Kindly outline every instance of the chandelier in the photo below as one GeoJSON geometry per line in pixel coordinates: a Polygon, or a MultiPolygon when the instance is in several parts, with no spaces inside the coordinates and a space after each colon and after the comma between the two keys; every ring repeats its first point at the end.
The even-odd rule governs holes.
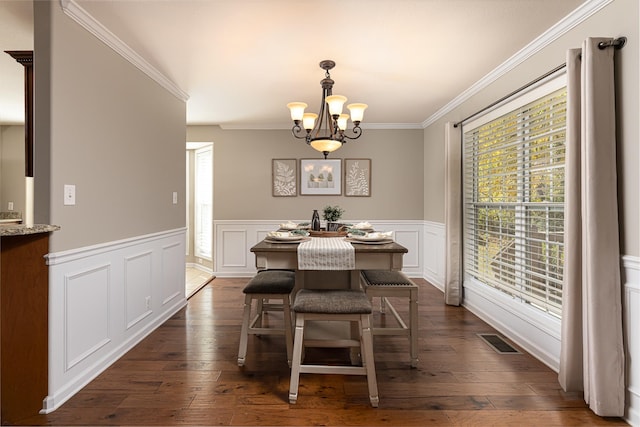
{"type": "Polygon", "coordinates": [[[303,112],[308,104],[301,102],[292,102],[286,105],[290,110],[294,125],[291,132],[296,139],[303,139],[314,149],[323,153],[326,160],[328,153],[336,150],[349,140],[358,139],[362,133],[360,126],[367,104],[355,103],[347,105],[351,115],[342,113],[343,105],[347,100],[345,96],[331,94],[334,81],[330,77],[329,71],[335,67],[335,62],[331,60],[322,60],[319,65],[325,72],[325,78],[321,80],[322,98],[319,114],[303,112]],[[345,134],[349,117],[353,123],[352,136],[345,134]]]}

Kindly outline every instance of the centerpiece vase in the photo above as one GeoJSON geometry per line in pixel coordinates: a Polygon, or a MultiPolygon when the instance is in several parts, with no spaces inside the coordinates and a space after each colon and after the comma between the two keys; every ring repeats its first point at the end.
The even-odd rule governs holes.
{"type": "Polygon", "coordinates": [[[317,210],[314,210],[313,213],[311,221],[311,230],[316,231],[320,231],[320,221],[319,214],[317,210]]]}

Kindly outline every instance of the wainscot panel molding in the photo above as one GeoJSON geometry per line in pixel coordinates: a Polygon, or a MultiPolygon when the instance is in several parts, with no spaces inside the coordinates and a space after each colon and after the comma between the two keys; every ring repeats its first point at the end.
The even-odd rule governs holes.
{"type": "Polygon", "coordinates": [[[626,343],[626,355],[628,399],[626,403],[627,409],[625,416],[626,421],[633,426],[640,426],[640,364],[632,359],[632,355],[636,355],[640,354],[640,257],[624,256],[622,258],[623,273],[622,280],[624,284],[623,307],[624,342],[626,343]]]}
{"type": "MultiPolygon", "coordinates": [[[[214,222],[214,275],[221,277],[251,277],[256,273],[255,256],[249,249],[266,237],[267,233],[278,229],[279,225],[282,221],[268,220],[219,220],[214,222]]],[[[424,277],[424,261],[423,257],[425,245],[424,240],[425,230],[424,221],[397,220],[399,221],[381,220],[375,221],[369,220],[375,230],[393,231],[397,242],[406,247],[409,251],[404,257],[404,272],[411,277],[424,277]]],[[[363,220],[344,220],[350,223],[357,223],[363,220]]],[[[296,222],[308,222],[308,220],[292,220],[296,222]]],[[[444,240],[442,245],[444,253],[444,240]]]]}
{"type": "Polygon", "coordinates": [[[445,275],[445,256],[446,251],[445,238],[445,225],[441,223],[425,221],[424,223],[423,260],[423,277],[440,290],[444,291],[445,275]]]}
{"type": "Polygon", "coordinates": [[[186,229],[182,228],[47,255],[49,270],[49,376],[48,395],[43,404],[42,413],[49,413],[57,408],[174,314],[186,305],[185,290],[185,251],[186,229]]]}

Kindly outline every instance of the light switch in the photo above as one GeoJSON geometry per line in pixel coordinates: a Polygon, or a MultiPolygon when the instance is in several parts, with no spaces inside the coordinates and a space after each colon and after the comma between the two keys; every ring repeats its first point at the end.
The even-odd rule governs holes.
{"type": "Polygon", "coordinates": [[[76,190],[75,185],[64,185],[64,205],[75,205],[76,203],[76,190]]]}
{"type": "Polygon", "coordinates": [[[8,203],[8,211],[13,211],[14,209],[14,202],[10,201],[8,203]]]}
{"type": "Polygon", "coordinates": [[[172,196],[173,204],[177,204],[178,202],[178,194],[177,192],[173,192],[172,196]]]}

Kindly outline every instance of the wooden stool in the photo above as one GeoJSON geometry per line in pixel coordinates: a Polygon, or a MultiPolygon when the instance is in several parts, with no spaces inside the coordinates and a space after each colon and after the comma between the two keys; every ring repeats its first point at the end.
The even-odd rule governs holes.
{"type": "Polygon", "coordinates": [[[372,327],[373,335],[401,335],[409,337],[410,349],[410,363],[413,368],[417,367],[418,361],[418,286],[413,282],[403,273],[399,271],[377,270],[363,270],[361,273],[361,283],[367,295],[372,301],[374,297],[380,297],[380,310],[382,314],[386,313],[387,307],[397,322],[398,327],[372,327]],[[407,325],[395,308],[389,301],[387,297],[404,297],[409,299],[409,324],[407,325]]]}
{"type": "Polygon", "coordinates": [[[255,275],[243,289],[245,296],[243,318],[238,356],[238,366],[244,366],[247,351],[248,335],[284,335],[287,349],[287,360],[290,367],[292,358],[292,329],[290,305],[290,297],[295,285],[295,272],[287,270],[262,270],[255,275]],[[263,327],[262,319],[264,314],[270,311],[283,311],[284,328],[263,327]],[[251,320],[252,303],[257,300],[256,314],[251,320]],[[279,299],[282,303],[269,303],[270,299],[279,299]]]}
{"type": "Polygon", "coordinates": [[[293,359],[290,382],[289,398],[290,404],[295,404],[298,396],[299,377],[301,373],[359,375],[367,375],[370,402],[373,407],[378,407],[379,401],[373,354],[373,347],[370,323],[371,303],[363,291],[359,290],[318,290],[302,289],[297,293],[293,307],[296,320],[293,359]],[[306,364],[302,364],[303,350],[304,346],[311,347],[360,347],[362,366],[345,366],[306,364]],[[360,334],[359,340],[351,339],[329,339],[305,340],[304,335],[305,324],[306,320],[332,320],[358,322],[360,334]]]}

